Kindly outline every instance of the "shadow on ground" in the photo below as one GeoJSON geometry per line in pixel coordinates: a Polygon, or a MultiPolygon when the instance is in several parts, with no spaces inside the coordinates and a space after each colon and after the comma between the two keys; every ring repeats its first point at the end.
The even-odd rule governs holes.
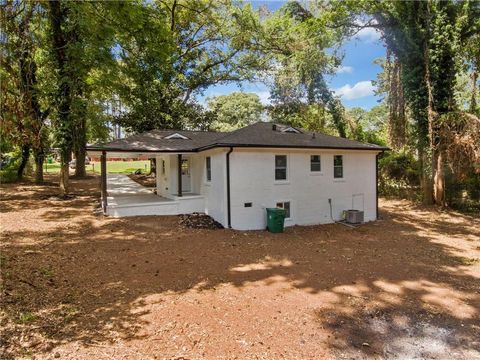
{"type": "Polygon", "coordinates": [[[32,220],[22,218],[29,208],[33,223],[2,229],[2,326],[1,343],[5,357],[31,353],[47,354],[55,347],[75,341],[87,346],[144,339],[150,336],[142,330],[148,323],[150,297],[155,296],[159,304],[174,295],[178,300],[185,293],[214,293],[220,288],[247,291],[254,286],[288,289],[292,291],[291,297],[305,297],[313,306],[284,309],[299,317],[308,312],[312,320],[306,326],[313,331],[317,329],[328,335],[310,346],[325,349],[330,356],[372,357],[425,357],[442,356],[464,358],[480,356],[480,280],[478,259],[480,255],[479,219],[458,214],[442,213],[430,208],[417,208],[406,202],[386,202],[382,207],[383,220],[354,229],[333,225],[289,228],[284,234],[222,230],[211,231],[179,228],[177,217],[142,217],[123,219],[109,219],[94,215],[96,179],[85,181],[77,180],[77,197],[60,203],[35,197],[51,191],[49,187],[29,189],[21,193],[13,186],[6,189],[7,200],[2,201],[2,219],[14,216],[19,223],[32,220]]]}

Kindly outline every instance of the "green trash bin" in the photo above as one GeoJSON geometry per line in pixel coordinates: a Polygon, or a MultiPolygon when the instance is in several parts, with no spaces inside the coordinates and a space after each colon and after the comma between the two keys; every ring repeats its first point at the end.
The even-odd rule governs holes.
{"type": "Polygon", "coordinates": [[[278,208],[268,208],[266,209],[267,213],[267,230],[273,233],[279,233],[283,232],[284,228],[284,220],[286,215],[286,211],[284,209],[278,208]]]}

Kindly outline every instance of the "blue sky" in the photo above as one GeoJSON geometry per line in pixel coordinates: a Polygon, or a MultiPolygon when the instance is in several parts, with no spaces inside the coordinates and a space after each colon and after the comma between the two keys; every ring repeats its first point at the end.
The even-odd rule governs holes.
{"type": "MultiPolygon", "coordinates": [[[[385,57],[385,49],[379,38],[379,33],[372,29],[363,29],[356,36],[345,43],[342,48],[345,55],[341,67],[335,76],[328,78],[329,86],[335,93],[341,97],[342,102],[347,108],[356,107],[361,107],[367,110],[378,104],[378,97],[373,94],[373,88],[371,81],[376,79],[377,74],[380,70],[379,66],[374,64],[373,61],[378,58],[385,57]]],[[[199,96],[198,99],[203,104],[206,97],[212,96],[225,95],[236,91],[253,92],[258,94],[263,103],[268,103],[269,92],[267,87],[263,84],[259,83],[243,82],[240,86],[236,84],[229,84],[213,86],[209,88],[205,91],[204,96],[199,96]]],[[[280,1],[252,1],[254,7],[266,4],[271,11],[275,10],[284,3],[280,1]]]]}

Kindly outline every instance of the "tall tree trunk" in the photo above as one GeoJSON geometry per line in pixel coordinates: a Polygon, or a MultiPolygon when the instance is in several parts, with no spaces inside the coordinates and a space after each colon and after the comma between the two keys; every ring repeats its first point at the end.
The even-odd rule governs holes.
{"type": "Polygon", "coordinates": [[[156,158],[151,158],[150,161],[150,174],[154,174],[156,177],[157,171],[157,169],[156,158]]]}
{"type": "MultiPolygon", "coordinates": [[[[76,98],[78,99],[78,103],[75,109],[76,116],[76,120],[74,136],[74,150],[76,161],[75,176],[82,178],[86,176],[85,160],[86,154],[86,130],[87,132],[86,115],[87,110],[86,107],[86,103],[83,101],[84,97],[83,85],[78,85],[74,90],[76,98]]],[[[75,36],[76,39],[76,33],[75,36]]]]}
{"type": "MultiPolygon", "coordinates": [[[[429,142],[430,147],[429,149],[431,160],[430,184],[432,184],[432,188],[431,188],[425,184],[424,194],[427,195],[427,191],[431,192],[429,193],[428,198],[424,198],[424,203],[426,204],[430,203],[431,199],[436,200],[436,185],[445,180],[440,178],[444,173],[437,173],[437,168],[438,164],[437,160],[438,152],[438,136],[436,122],[438,119],[438,115],[434,108],[433,93],[430,70],[430,58],[428,41],[426,41],[424,45],[424,51],[425,81],[428,97],[427,116],[428,116],[429,142]]],[[[428,3],[427,23],[430,30],[430,1],[428,3]]]]}
{"type": "Polygon", "coordinates": [[[60,143],[61,163],[61,168],[59,182],[60,193],[63,195],[67,194],[69,190],[69,161],[71,157],[71,153],[73,141],[72,137],[74,129],[73,124],[73,119],[71,114],[72,100],[72,91],[71,87],[73,83],[72,77],[75,70],[68,56],[67,50],[69,43],[65,28],[67,21],[68,9],[65,7],[64,2],[56,1],[52,1],[48,3],[49,5],[49,19],[51,27],[51,39],[54,50],[55,59],[58,71],[57,78],[58,91],[57,98],[58,118],[55,124],[56,132],[56,136],[60,143]]]}
{"type": "Polygon", "coordinates": [[[84,146],[79,146],[79,144],[78,143],[75,147],[75,157],[76,161],[75,168],[75,177],[79,177],[81,178],[86,176],[86,164],[85,166],[86,151],[84,146]]]}
{"type": "Polygon", "coordinates": [[[75,132],[74,145],[74,152],[76,161],[75,172],[75,177],[82,178],[86,176],[86,167],[85,163],[86,151],[86,121],[84,115],[84,111],[80,113],[81,118],[78,121],[75,132]]]}
{"type": "Polygon", "coordinates": [[[471,97],[470,101],[469,112],[473,114],[476,114],[477,110],[477,102],[476,98],[477,94],[477,82],[478,76],[477,69],[474,68],[472,75],[472,90],[471,97]]]}
{"type": "Polygon", "coordinates": [[[48,111],[42,112],[40,104],[37,86],[37,65],[35,61],[35,46],[32,37],[32,30],[30,30],[30,21],[33,14],[35,5],[31,4],[27,11],[27,13],[19,24],[19,33],[22,37],[22,50],[18,59],[21,89],[21,93],[25,110],[24,120],[27,121],[29,131],[25,132],[30,138],[31,147],[33,150],[35,161],[35,183],[43,182],[43,161],[44,153],[43,149],[45,140],[43,129],[44,121],[48,114],[48,111]]]}
{"type": "Polygon", "coordinates": [[[445,162],[444,155],[444,151],[438,151],[434,160],[436,163],[436,169],[434,181],[434,191],[435,203],[443,208],[446,206],[445,200],[445,181],[444,160],[445,162]]]}
{"type": "Polygon", "coordinates": [[[30,154],[30,148],[31,148],[30,144],[24,144],[23,146],[22,144],[21,155],[21,162],[18,169],[17,170],[17,180],[22,180],[24,175],[24,171],[28,162],[30,154]]]}
{"type": "Polygon", "coordinates": [[[63,197],[64,196],[69,193],[69,163],[68,158],[63,155],[61,157],[61,165],[59,181],[59,187],[60,193],[63,197]]]}
{"type": "Polygon", "coordinates": [[[44,181],[43,172],[44,153],[43,148],[41,149],[34,149],[35,167],[35,182],[37,183],[41,183],[44,181]]]}
{"type": "Polygon", "coordinates": [[[427,165],[428,163],[428,154],[422,147],[419,151],[419,157],[421,172],[421,177],[422,203],[425,205],[433,205],[433,183],[431,175],[430,177],[430,172],[427,165]]]}

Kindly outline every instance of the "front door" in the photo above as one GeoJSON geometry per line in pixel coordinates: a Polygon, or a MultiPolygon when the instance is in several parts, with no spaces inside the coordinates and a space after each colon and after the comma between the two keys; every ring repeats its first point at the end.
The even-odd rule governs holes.
{"type": "Polygon", "coordinates": [[[181,172],[182,176],[182,192],[190,192],[191,190],[191,178],[190,163],[190,159],[186,158],[182,158],[181,172]]]}

